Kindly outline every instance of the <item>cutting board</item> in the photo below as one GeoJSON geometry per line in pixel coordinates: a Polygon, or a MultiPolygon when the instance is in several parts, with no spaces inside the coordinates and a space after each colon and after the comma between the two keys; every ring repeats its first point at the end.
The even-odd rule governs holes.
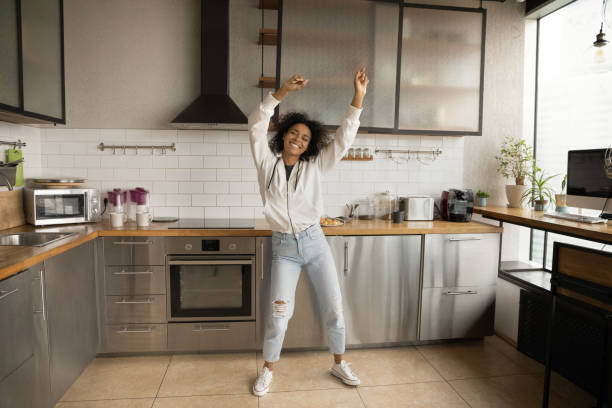
{"type": "Polygon", "coordinates": [[[22,189],[16,189],[12,191],[0,191],[0,230],[11,228],[25,224],[25,217],[23,207],[23,194],[22,189]]]}

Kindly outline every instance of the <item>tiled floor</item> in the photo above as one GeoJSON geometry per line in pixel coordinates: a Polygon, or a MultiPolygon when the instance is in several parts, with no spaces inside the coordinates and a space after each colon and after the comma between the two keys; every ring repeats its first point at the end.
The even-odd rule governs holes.
{"type": "MultiPolygon", "coordinates": [[[[250,394],[252,383],[262,365],[261,353],[204,354],[140,357],[100,358],[94,360],[66,393],[56,408],[202,408],[206,407],[239,408],[307,408],[329,407],[354,408],[436,407],[453,408],[466,407],[479,408],[502,407],[537,408],[541,406],[543,367],[497,337],[488,337],[481,341],[410,347],[351,350],[345,356],[361,379],[360,387],[346,387],[328,373],[332,359],[326,351],[284,352],[276,366],[272,391],[260,399],[250,394]]],[[[593,407],[595,400],[561,377],[554,377],[550,407],[593,407]]]]}

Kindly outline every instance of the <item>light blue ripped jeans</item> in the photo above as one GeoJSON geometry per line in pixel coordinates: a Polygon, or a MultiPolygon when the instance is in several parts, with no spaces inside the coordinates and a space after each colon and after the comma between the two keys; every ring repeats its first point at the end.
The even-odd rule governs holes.
{"type": "Polygon", "coordinates": [[[266,318],[266,326],[263,347],[263,357],[265,361],[272,363],[279,359],[283,341],[288,323],[294,312],[294,300],[296,288],[302,266],[304,266],[312,284],[316,295],[321,317],[326,324],[331,354],[343,354],[345,350],[345,326],[342,305],[342,299],[336,269],[328,243],[319,225],[314,225],[295,235],[274,232],[272,236],[272,255],[270,301],[271,305],[269,314],[266,318]]]}

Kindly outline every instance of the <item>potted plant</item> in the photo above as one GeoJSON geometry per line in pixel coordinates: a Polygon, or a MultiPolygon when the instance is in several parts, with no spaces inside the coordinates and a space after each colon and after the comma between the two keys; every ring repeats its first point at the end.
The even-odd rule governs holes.
{"type": "Polygon", "coordinates": [[[477,206],[486,207],[487,198],[491,197],[490,196],[489,192],[478,190],[476,194],[477,200],[477,206]]]}
{"type": "Polygon", "coordinates": [[[509,207],[520,208],[523,202],[522,198],[528,188],[525,184],[525,178],[530,173],[532,161],[534,160],[532,147],[526,144],[525,140],[510,137],[506,137],[502,145],[500,153],[496,158],[498,163],[497,171],[506,178],[513,178],[516,185],[506,185],[506,193],[509,203],[509,207]]]}
{"type": "Polygon", "coordinates": [[[567,181],[567,174],[565,174],[561,184],[561,187],[560,194],[556,194],[555,197],[556,207],[555,211],[564,213],[568,211],[566,202],[567,196],[565,192],[567,181]]]}
{"type": "Polygon", "coordinates": [[[521,202],[528,201],[534,203],[534,211],[545,211],[549,203],[555,201],[554,198],[555,192],[549,184],[549,181],[558,175],[545,176],[545,172],[534,164],[530,179],[531,185],[525,192],[521,198],[521,202]]]}

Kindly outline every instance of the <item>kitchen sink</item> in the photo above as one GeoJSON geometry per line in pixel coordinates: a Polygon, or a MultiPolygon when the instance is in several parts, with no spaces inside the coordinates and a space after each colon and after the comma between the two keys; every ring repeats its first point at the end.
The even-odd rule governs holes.
{"type": "Polygon", "coordinates": [[[34,232],[23,232],[21,233],[10,234],[4,235],[0,235],[0,246],[36,246],[41,247],[75,234],[76,233],[56,233],[34,232]]]}

